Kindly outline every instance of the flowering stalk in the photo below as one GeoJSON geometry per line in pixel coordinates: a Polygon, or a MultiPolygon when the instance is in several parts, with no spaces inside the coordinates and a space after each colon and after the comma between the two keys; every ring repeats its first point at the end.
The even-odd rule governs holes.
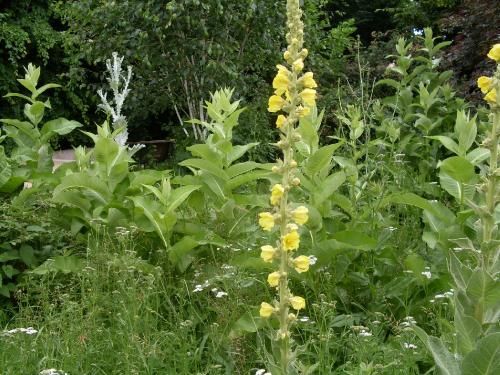
{"type": "MultiPolygon", "coordinates": [[[[488,54],[489,58],[497,61],[497,68],[493,77],[487,77],[483,76],[478,79],[478,86],[485,95],[484,99],[489,103],[491,108],[492,124],[491,131],[486,140],[485,145],[490,151],[489,169],[487,177],[484,213],[482,217],[483,225],[483,245],[487,250],[495,247],[492,243],[495,230],[495,209],[499,200],[498,193],[498,189],[500,182],[500,174],[498,170],[499,136],[500,138],[500,98],[497,94],[500,90],[500,44],[495,44],[488,54]]],[[[483,259],[483,267],[492,267],[497,263],[500,252],[498,249],[490,254],[490,251],[486,251],[487,259],[483,259]]]]}
{"type": "Polygon", "coordinates": [[[287,34],[288,47],[284,55],[287,66],[277,65],[278,72],[273,81],[274,95],[269,98],[269,112],[282,112],[277,116],[276,125],[280,132],[280,141],[276,144],[282,151],[284,160],[278,160],[272,171],[281,175],[281,183],[272,186],[270,201],[273,208],[273,212],[264,212],[259,215],[259,225],[266,231],[272,231],[275,226],[279,226],[279,239],[274,247],[268,244],[262,247],[261,257],[264,261],[275,263],[279,270],[268,275],[268,284],[278,290],[278,300],[271,304],[265,302],[261,303],[260,315],[266,319],[276,314],[280,325],[276,338],[280,343],[280,359],[279,370],[283,375],[288,374],[292,360],[290,333],[289,327],[298,317],[289,310],[298,311],[305,308],[305,301],[303,297],[293,295],[288,287],[289,272],[293,269],[299,273],[306,272],[309,268],[309,257],[303,255],[294,257],[292,253],[299,248],[300,240],[299,227],[308,221],[308,209],[303,206],[293,209],[289,197],[290,190],[300,185],[300,181],[295,174],[297,163],[294,159],[294,143],[301,139],[295,128],[300,118],[309,115],[311,107],[315,107],[317,85],[311,72],[303,73],[305,59],[308,53],[303,47],[304,26],[301,20],[302,12],[299,5],[299,0],[287,0],[287,25],[289,30],[287,34]]]}

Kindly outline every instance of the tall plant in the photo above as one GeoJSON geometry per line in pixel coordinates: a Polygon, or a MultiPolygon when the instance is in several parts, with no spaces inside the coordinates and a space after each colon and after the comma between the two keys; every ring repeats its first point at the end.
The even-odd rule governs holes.
{"type": "Polygon", "coordinates": [[[307,49],[303,48],[304,28],[301,19],[302,13],[298,0],[287,0],[288,48],[283,56],[288,66],[278,65],[278,72],[273,82],[274,95],[270,97],[268,111],[273,112],[283,112],[277,117],[276,124],[280,132],[280,140],[277,144],[283,154],[283,159],[277,161],[272,171],[281,175],[281,182],[272,187],[270,200],[272,211],[259,213],[259,223],[264,230],[273,233],[273,229],[277,227],[277,238],[274,245],[263,245],[261,255],[262,259],[275,265],[278,269],[268,275],[268,284],[277,290],[277,297],[272,303],[262,302],[260,310],[261,317],[266,318],[276,316],[279,322],[279,328],[275,335],[275,339],[279,344],[279,357],[275,360],[270,360],[270,368],[273,374],[285,375],[296,372],[297,366],[290,329],[297,317],[299,311],[305,308],[306,302],[304,298],[293,294],[289,287],[289,274],[293,268],[298,273],[309,271],[310,258],[304,255],[298,256],[292,255],[298,250],[300,243],[299,226],[308,222],[308,209],[290,201],[290,191],[301,184],[296,174],[297,163],[294,159],[294,147],[300,136],[296,129],[301,117],[307,116],[316,104],[316,83],[311,72],[303,73],[304,61],[308,54],[307,49]]]}
{"type": "Polygon", "coordinates": [[[475,117],[471,121],[462,112],[457,116],[456,135],[457,141],[447,136],[437,137],[444,146],[457,155],[439,162],[441,186],[457,199],[460,209],[456,216],[442,207],[429,204],[427,217],[431,226],[435,228],[435,240],[448,251],[449,268],[454,284],[453,306],[454,318],[451,334],[440,338],[429,336],[420,327],[415,327],[416,332],[431,352],[441,373],[452,375],[491,375],[500,373],[500,244],[498,211],[500,200],[499,149],[500,133],[500,100],[496,93],[500,91],[500,44],[496,44],[487,56],[497,62],[497,70],[493,77],[481,77],[478,82],[481,89],[486,95],[485,99],[490,105],[490,121],[486,124],[488,129],[480,147],[467,152],[475,141],[477,130],[475,117]],[[439,214],[445,213],[448,223],[444,223],[439,214]],[[456,228],[451,234],[443,225],[456,228]],[[477,165],[482,172],[478,175],[475,170],[477,165]]]}

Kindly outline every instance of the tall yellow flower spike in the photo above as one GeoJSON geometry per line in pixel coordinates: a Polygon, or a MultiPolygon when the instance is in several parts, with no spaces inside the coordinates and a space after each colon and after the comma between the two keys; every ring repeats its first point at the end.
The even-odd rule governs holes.
{"type": "Polygon", "coordinates": [[[309,213],[306,207],[302,205],[292,210],[289,193],[300,186],[300,180],[296,174],[298,164],[294,159],[294,145],[300,138],[296,129],[301,118],[308,116],[316,105],[317,95],[316,88],[318,87],[313,72],[307,71],[303,74],[308,51],[303,47],[304,39],[304,28],[299,0],[287,0],[287,20],[288,32],[286,36],[288,46],[284,54],[285,63],[277,66],[277,73],[273,81],[274,94],[269,98],[269,112],[279,112],[275,123],[280,133],[280,140],[277,144],[283,154],[282,160],[272,167],[272,171],[281,176],[281,181],[272,187],[270,201],[274,211],[260,214],[259,223],[264,230],[270,230],[276,224],[279,228],[279,240],[274,247],[266,245],[261,248],[261,258],[266,262],[274,264],[279,268],[267,276],[270,287],[277,288],[278,296],[274,306],[266,302],[261,303],[260,315],[265,319],[275,315],[280,322],[276,337],[280,344],[280,356],[279,360],[280,374],[286,375],[291,371],[293,358],[290,339],[290,327],[296,320],[298,312],[306,307],[305,298],[292,295],[288,283],[288,273],[294,269],[299,273],[308,272],[310,265],[309,257],[304,255],[294,256],[294,252],[299,249],[300,243],[299,225],[304,225],[309,219],[309,213]]]}

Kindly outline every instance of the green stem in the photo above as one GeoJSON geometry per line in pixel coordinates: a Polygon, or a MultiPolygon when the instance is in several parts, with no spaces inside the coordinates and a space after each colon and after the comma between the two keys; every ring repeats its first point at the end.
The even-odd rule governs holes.
{"type": "MultiPolygon", "coordinates": [[[[487,248],[492,239],[495,224],[494,219],[494,215],[497,196],[498,176],[496,175],[498,166],[498,157],[500,125],[500,108],[495,107],[493,114],[493,119],[490,140],[490,156],[488,176],[488,182],[486,194],[486,215],[483,220],[483,242],[487,248]]],[[[497,254],[493,254],[494,260],[497,256],[497,254]]]]}

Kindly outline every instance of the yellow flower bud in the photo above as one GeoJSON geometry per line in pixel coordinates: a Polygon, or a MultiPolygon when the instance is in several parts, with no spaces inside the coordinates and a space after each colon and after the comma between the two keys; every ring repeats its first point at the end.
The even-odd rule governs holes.
{"type": "Polygon", "coordinates": [[[315,106],[316,102],[315,103],[316,97],[316,90],[307,88],[308,89],[305,89],[300,93],[303,103],[309,106],[315,106]]]}
{"type": "Polygon", "coordinates": [[[288,230],[289,231],[297,231],[299,229],[297,225],[293,223],[290,223],[286,225],[286,227],[288,230]]]}
{"type": "Polygon", "coordinates": [[[289,51],[288,50],[284,52],[284,59],[287,61],[290,59],[291,55],[289,51]]]}
{"type": "Polygon", "coordinates": [[[277,287],[279,283],[280,277],[280,273],[278,272],[274,272],[270,274],[269,273],[267,280],[270,286],[273,287],[277,287]]]}
{"type": "Polygon", "coordinates": [[[494,104],[497,103],[497,96],[496,89],[494,89],[490,91],[484,98],[487,102],[494,104]]]}
{"type": "Polygon", "coordinates": [[[269,98],[269,102],[268,111],[271,112],[276,112],[281,110],[285,104],[285,100],[280,96],[276,95],[274,95],[269,98]]]}
{"type": "Polygon", "coordinates": [[[300,186],[301,182],[299,178],[297,177],[295,177],[294,179],[293,177],[292,184],[295,186],[300,186]]]}
{"type": "Polygon", "coordinates": [[[259,214],[259,224],[265,232],[266,231],[271,231],[275,224],[274,217],[271,213],[267,212],[263,212],[259,214]]]}
{"type": "Polygon", "coordinates": [[[304,86],[304,87],[312,89],[317,87],[317,84],[313,77],[314,76],[312,72],[306,72],[302,78],[302,83],[304,86]]]}
{"type": "Polygon", "coordinates": [[[301,206],[292,211],[292,217],[296,224],[303,225],[308,221],[308,208],[304,206],[301,206]]]}
{"type": "Polygon", "coordinates": [[[305,107],[299,106],[298,109],[299,117],[302,118],[308,116],[310,113],[310,109],[309,107],[305,107]]]}
{"type": "Polygon", "coordinates": [[[300,242],[300,237],[297,231],[293,230],[285,235],[282,239],[282,246],[284,251],[289,251],[298,249],[300,242]]]}
{"type": "Polygon", "coordinates": [[[271,192],[271,194],[270,201],[272,205],[278,205],[284,193],[284,187],[280,184],[275,184],[272,189],[271,192]]]}
{"type": "Polygon", "coordinates": [[[307,272],[309,269],[310,264],[310,260],[308,256],[301,255],[293,260],[294,267],[297,272],[300,273],[307,272]]]}
{"type": "Polygon", "coordinates": [[[495,60],[496,62],[500,62],[500,44],[495,44],[489,52],[487,56],[491,59],[495,60]]]}
{"type": "Polygon", "coordinates": [[[273,247],[269,245],[265,245],[261,247],[261,258],[266,262],[272,262],[276,253],[276,249],[273,247]]]}
{"type": "Polygon", "coordinates": [[[296,168],[298,164],[297,163],[295,160],[292,160],[290,163],[290,167],[292,168],[296,168]]]}
{"type": "Polygon", "coordinates": [[[268,303],[262,301],[260,310],[259,312],[260,316],[264,318],[268,318],[273,314],[275,310],[273,306],[268,303]]]}
{"type": "Polygon", "coordinates": [[[304,309],[306,305],[305,302],[304,298],[303,298],[299,296],[295,296],[290,298],[290,302],[292,306],[295,310],[299,310],[304,309]]]}
{"type": "Polygon", "coordinates": [[[286,118],[284,115],[279,115],[276,121],[276,127],[279,129],[284,125],[287,119],[286,118]]]}
{"type": "Polygon", "coordinates": [[[304,47],[300,53],[301,56],[304,60],[307,57],[309,52],[307,52],[309,51],[305,48],[304,47]]]}
{"type": "Polygon", "coordinates": [[[484,94],[485,94],[490,91],[493,82],[492,78],[484,76],[482,76],[478,78],[477,82],[478,86],[484,94]]]}
{"type": "Polygon", "coordinates": [[[281,171],[279,167],[277,166],[273,166],[272,169],[271,169],[273,173],[279,173],[281,171]]]}
{"type": "Polygon", "coordinates": [[[298,59],[294,62],[293,62],[292,66],[294,71],[296,72],[300,72],[302,71],[304,67],[304,63],[302,59],[298,59]]]}

